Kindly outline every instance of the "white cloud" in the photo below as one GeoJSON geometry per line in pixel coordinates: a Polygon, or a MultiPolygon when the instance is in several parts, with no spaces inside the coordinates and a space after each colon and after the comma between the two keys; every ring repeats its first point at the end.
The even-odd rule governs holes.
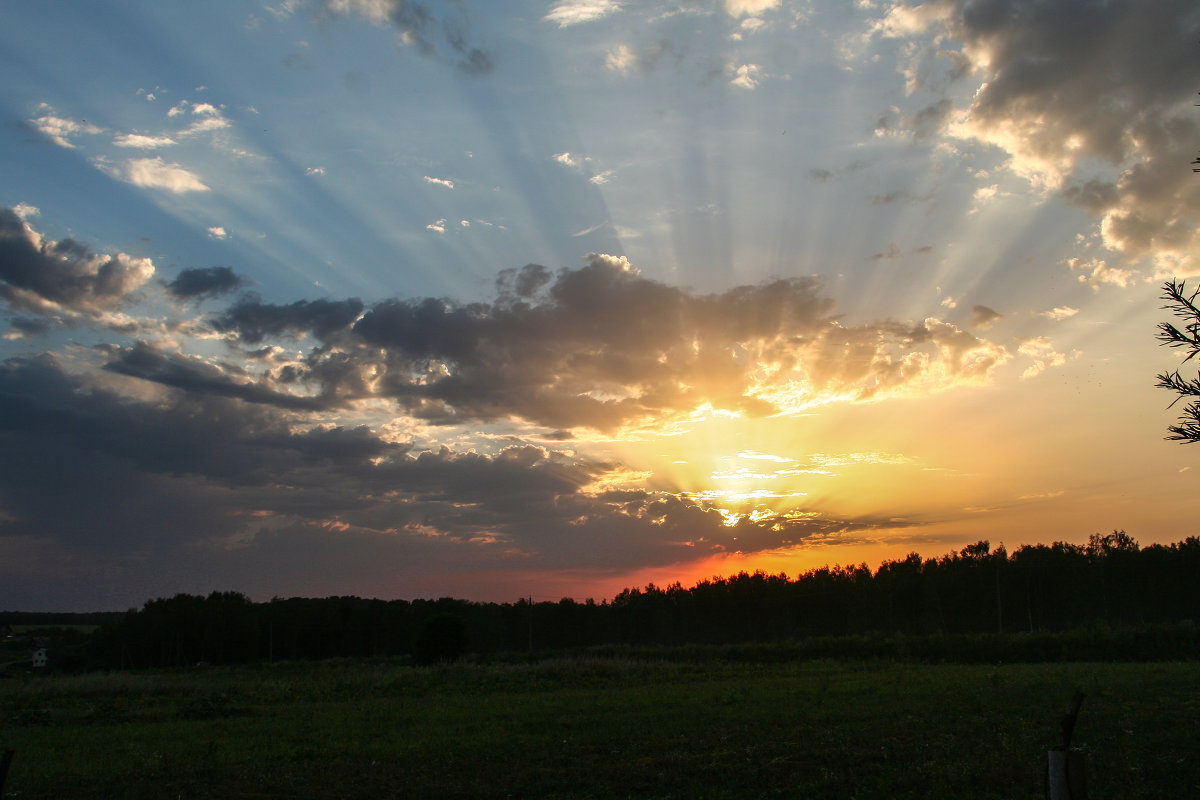
{"type": "Polygon", "coordinates": [[[1035,360],[1021,375],[1021,380],[1027,380],[1044,372],[1048,367],[1061,366],[1066,363],[1067,356],[1055,350],[1050,340],[1044,337],[1022,339],[1017,351],[1035,360]]]}
{"type": "Polygon", "coordinates": [[[1095,258],[1085,261],[1078,258],[1072,258],[1067,261],[1068,267],[1073,271],[1083,272],[1078,277],[1079,282],[1090,286],[1096,291],[1103,285],[1112,285],[1124,288],[1130,285],[1136,279],[1136,273],[1132,270],[1109,267],[1105,260],[1095,258]]]}
{"type": "Polygon", "coordinates": [[[436,222],[425,225],[427,229],[439,233],[445,233],[445,228],[447,220],[445,218],[437,220],[436,222]]]}
{"type": "Polygon", "coordinates": [[[120,134],[114,138],[113,144],[118,147],[142,149],[152,149],[174,145],[176,141],[167,136],[151,136],[139,134],[120,134]]]}
{"type": "Polygon", "coordinates": [[[1061,321],[1074,316],[1079,313],[1079,309],[1070,307],[1056,307],[1050,311],[1043,312],[1039,315],[1057,321],[1061,321]]]}
{"type": "Polygon", "coordinates": [[[621,10],[622,4],[616,0],[559,0],[543,18],[545,21],[554,22],[561,28],[597,20],[621,10]]]}
{"type": "Polygon", "coordinates": [[[751,16],[757,16],[769,10],[779,7],[781,0],[725,0],[724,5],[726,12],[732,16],[738,17],[746,15],[751,16]]]}
{"type": "Polygon", "coordinates": [[[759,76],[761,69],[757,64],[744,64],[736,68],[735,72],[735,76],[731,81],[732,85],[751,90],[755,89],[759,84],[759,76]]]}
{"type": "Polygon", "coordinates": [[[326,169],[323,167],[317,166],[315,167],[309,167],[305,169],[305,174],[309,176],[323,175],[326,174],[326,169]]]}
{"type": "Polygon", "coordinates": [[[591,184],[598,185],[602,185],[608,183],[610,177],[614,174],[614,170],[604,170],[593,175],[588,179],[591,184]]]}
{"type": "Polygon", "coordinates": [[[439,178],[428,176],[424,176],[425,181],[432,184],[442,186],[451,189],[453,189],[455,185],[452,180],[439,178]]]}
{"type": "Polygon", "coordinates": [[[637,64],[638,59],[635,53],[628,45],[620,44],[608,52],[605,63],[607,69],[625,74],[629,73],[637,64]]]}
{"type": "Polygon", "coordinates": [[[12,209],[22,221],[28,222],[29,219],[40,214],[40,209],[27,203],[19,202],[12,209]]]}
{"type": "Polygon", "coordinates": [[[77,121],[59,117],[52,114],[46,114],[31,121],[38,131],[49,138],[54,143],[65,148],[74,148],[74,144],[70,142],[69,137],[79,134],[97,134],[102,132],[101,128],[84,120],[77,121]]]}
{"type": "Polygon", "coordinates": [[[138,186],[163,189],[177,194],[208,191],[209,187],[203,183],[197,175],[175,163],[164,162],[160,157],[133,159],[126,163],[125,179],[138,186]]]}
{"type": "Polygon", "coordinates": [[[217,239],[224,239],[228,237],[226,230],[220,226],[214,226],[207,229],[210,238],[217,239]]]}
{"type": "Polygon", "coordinates": [[[180,132],[181,136],[189,136],[224,129],[230,127],[230,122],[222,116],[206,116],[196,121],[180,132]]]}
{"type": "Polygon", "coordinates": [[[569,152],[562,152],[564,153],[555,154],[551,157],[558,163],[570,167],[576,167],[579,165],[579,161],[569,152]]]}

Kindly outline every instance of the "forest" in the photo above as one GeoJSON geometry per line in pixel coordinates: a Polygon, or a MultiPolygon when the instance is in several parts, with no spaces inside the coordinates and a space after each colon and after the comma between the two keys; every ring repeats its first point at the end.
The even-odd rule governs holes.
{"type": "MultiPolygon", "coordinates": [[[[913,553],[872,570],[867,565],[820,567],[791,578],[757,572],[708,579],[686,588],[678,584],[626,589],[608,601],[480,603],[449,598],[405,601],[346,597],[274,599],[257,603],[239,592],[157,598],[122,614],[106,615],[92,632],[49,641],[53,665],[62,670],[132,669],[372,656],[408,656],[420,665],[467,656],[579,650],[589,648],[726,647],[787,644],[796,654],[928,656],[946,660],[1067,660],[1085,657],[1137,659],[1200,656],[1200,580],[1200,538],[1143,547],[1123,531],[1093,535],[1087,544],[1025,545],[1011,553],[984,540],[935,559],[913,553]]],[[[0,626],[21,621],[19,614],[0,612],[0,626]]]]}

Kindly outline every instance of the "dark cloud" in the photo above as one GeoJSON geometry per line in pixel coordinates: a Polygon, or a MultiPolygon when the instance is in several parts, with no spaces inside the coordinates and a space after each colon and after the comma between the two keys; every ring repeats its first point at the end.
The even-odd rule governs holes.
{"type": "Polygon", "coordinates": [[[130,257],[123,253],[112,256],[94,254],[84,245],[70,238],[55,242],[47,241],[23,221],[13,209],[1,208],[0,213],[0,297],[17,308],[46,314],[60,308],[78,312],[94,312],[116,308],[126,301],[129,295],[147,282],[155,271],[150,259],[130,257]]]}
{"type": "Polygon", "coordinates": [[[868,167],[868,163],[860,160],[856,160],[844,166],[835,169],[817,168],[810,169],[808,175],[809,179],[815,182],[824,183],[847,174],[852,174],[868,167]]]}
{"type": "Polygon", "coordinates": [[[439,17],[434,15],[427,4],[408,0],[377,0],[370,2],[326,0],[323,7],[328,14],[357,14],[377,24],[389,24],[399,32],[405,45],[413,46],[426,58],[439,58],[439,40],[449,52],[447,58],[464,74],[475,76],[487,75],[494,67],[493,57],[473,41],[470,21],[463,6],[455,4],[439,17]]]}
{"type": "Polygon", "coordinates": [[[133,346],[120,349],[115,357],[105,365],[105,369],[118,374],[138,378],[199,395],[208,395],[238,399],[249,403],[264,404],[292,410],[316,410],[328,407],[330,403],[324,398],[304,396],[276,391],[260,382],[254,380],[241,369],[228,364],[220,365],[211,364],[198,358],[177,353],[162,353],[142,341],[133,346]]]}
{"type": "Polygon", "coordinates": [[[179,299],[188,300],[220,296],[244,287],[248,281],[235,273],[231,267],[209,267],[201,268],[185,269],[173,280],[166,284],[167,291],[179,299]]]}
{"type": "Polygon", "coordinates": [[[298,301],[288,305],[265,304],[256,296],[248,296],[212,320],[212,325],[217,331],[235,334],[245,342],[258,343],[271,336],[292,335],[310,332],[319,338],[324,339],[349,326],[357,318],[364,308],[362,301],[356,298],[337,301],[326,300],[298,301]]]}
{"type": "MultiPolygon", "coordinates": [[[[727,525],[721,514],[688,497],[661,491],[592,491],[595,484],[618,466],[521,443],[490,454],[443,449],[414,453],[409,445],[388,442],[367,427],[297,426],[298,418],[224,397],[178,391],[151,400],[97,387],[46,356],[0,363],[0,442],[13,469],[0,471],[0,543],[8,553],[57,552],[65,570],[99,579],[78,561],[101,565],[107,576],[136,574],[139,587],[152,585],[167,570],[170,591],[191,586],[197,575],[243,575],[239,588],[266,592],[265,574],[292,587],[327,556],[373,574],[383,553],[393,570],[457,570],[477,559],[515,560],[525,568],[628,569],[718,552],[750,552],[798,543],[806,537],[884,524],[809,514],[803,519],[727,525]],[[232,562],[256,563],[269,552],[277,560],[262,563],[262,576],[240,572],[232,562]]],[[[345,592],[355,586],[349,573],[345,592]]]]}
{"type": "MultiPolygon", "coordinates": [[[[1150,7],[1138,0],[1066,0],[1049,4],[1030,0],[933,0],[918,6],[901,5],[892,11],[920,21],[941,41],[958,43],[962,50],[917,48],[920,59],[949,59],[955,75],[976,74],[981,81],[968,106],[955,115],[946,98],[896,122],[892,114],[880,122],[886,129],[898,125],[925,137],[938,131],[995,145],[1009,153],[1011,169],[1051,188],[1063,187],[1067,201],[1101,217],[1105,245],[1136,259],[1152,253],[1183,256],[1195,251],[1200,213],[1200,191],[1189,170],[1181,169],[1200,138],[1200,125],[1188,107],[1194,88],[1195,43],[1200,37],[1200,6],[1190,0],[1164,0],[1150,7]],[[1095,172],[1115,173],[1114,177],[1096,177],[1095,172]]],[[[944,90],[917,77],[918,88],[944,90]]],[[[931,71],[916,65],[906,71],[919,76],[931,71]]]]}
{"type": "MultiPolygon", "coordinates": [[[[124,351],[108,368],[163,384],[292,409],[333,408],[367,398],[392,399],[405,414],[440,425],[511,420],[529,421],[567,436],[574,427],[611,431],[625,426],[689,413],[703,405],[758,417],[818,398],[823,391],[878,391],[877,367],[933,342],[892,323],[846,328],[838,324],[816,278],[779,279],[709,295],[699,295],[644,278],[621,257],[592,254],[582,269],[552,271],[534,264],[499,275],[495,303],[459,304],[447,299],[390,299],[364,310],[360,301],[316,301],[277,306],[246,298],[212,319],[213,328],[231,335],[231,341],[259,345],[275,336],[313,335],[321,342],[300,360],[276,363],[271,349],[256,351],[268,371],[254,377],[194,359],[171,358],[145,347],[124,351]],[[766,373],[794,378],[807,386],[806,395],[772,398],[759,376],[766,373]],[[859,341],[863,357],[847,361],[837,343],[847,337],[859,341]]],[[[994,345],[971,337],[971,346],[989,354],[998,352],[994,345]]],[[[891,389],[903,385],[903,375],[888,378],[891,389]]],[[[945,378],[952,383],[960,374],[952,364],[945,378]]],[[[901,254],[894,245],[883,257],[901,254]]]]}
{"type": "Polygon", "coordinates": [[[986,306],[980,305],[975,305],[972,310],[972,322],[973,326],[981,328],[986,328],[990,327],[998,321],[1003,318],[1003,315],[986,306]]]}

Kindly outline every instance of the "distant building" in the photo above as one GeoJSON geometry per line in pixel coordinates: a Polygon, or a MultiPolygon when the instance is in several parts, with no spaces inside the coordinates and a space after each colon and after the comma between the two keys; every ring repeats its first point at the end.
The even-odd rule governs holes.
{"type": "Polygon", "coordinates": [[[41,648],[33,652],[32,659],[32,666],[35,668],[46,668],[48,665],[48,656],[46,648],[41,648]]]}

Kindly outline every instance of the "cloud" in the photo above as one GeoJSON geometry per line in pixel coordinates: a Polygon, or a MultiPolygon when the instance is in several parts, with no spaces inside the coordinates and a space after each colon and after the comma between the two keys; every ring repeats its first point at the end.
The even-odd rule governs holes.
{"type": "MultiPolygon", "coordinates": [[[[233,334],[242,340],[256,345],[269,337],[286,336],[301,336],[309,333],[321,339],[327,339],[337,332],[347,328],[357,320],[365,307],[360,299],[298,301],[288,305],[267,304],[252,295],[240,299],[235,305],[211,319],[212,327],[219,332],[233,334]]],[[[201,284],[206,277],[211,284],[221,280],[223,286],[230,286],[225,273],[205,272],[196,282],[201,284]]]]}
{"type": "Polygon", "coordinates": [[[636,47],[622,43],[608,49],[605,60],[605,69],[625,75],[637,72],[645,74],[654,69],[665,56],[673,55],[677,61],[683,57],[683,52],[679,51],[669,42],[659,42],[636,47]]]}
{"type": "Polygon", "coordinates": [[[191,386],[205,381],[206,371],[167,357],[161,368],[179,368],[178,379],[166,393],[150,400],[100,387],[46,356],[0,363],[0,448],[27,468],[0,472],[0,539],[27,542],[78,556],[67,563],[99,564],[110,580],[114,572],[187,568],[187,573],[230,575],[226,554],[255,567],[244,573],[248,591],[270,593],[262,575],[282,576],[290,586],[319,562],[322,572],[337,562],[357,578],[387,559],[390,573],[410,562],[425,570],[469,568],[485,559],[519,563],[524,568],[629,569],[722,552],[769,550],[839,533],[897,526],[894,520],[836,517],[816,512],[731,521],[705,498],[638,487],[607,488],[626,477],[619,465],[519,442],[487,454],[442,448],[415,450],[411,443],[387,441],[369,428],[297,423],[296,416],[234,397],[194,393],[191,386]],[[62,502],[64,487],[70,487],[71,503],[62,502]]]}
{"type": "Polygon", "coordinates": [[[438,58],[438,40],[450,51],[453,64],[464,74],[478,76],[489,73],[494,67],[492,56],[482,48],[472,43],[471,26],[463,5],[455,4],[440,17],[436,16],[428,4],[409,0],[324,0],[323,7],[326,13],[338,15],[353,15],[361,17],[376,25],[390,25],[398,31],[401,43],[416,48],[421,55],[430,58],[438,58]]]}
{"type": "Polygon", "coordinates": [[[255,380],[241,370],[225,365],[212,364],[200,358],[177,353],[164,353],[142,341],[133,346],[120,349],[104,368],[109,371],[184,391],[193,396],[209,396],[236,399],[249,403],[269,405],[275,408],[294,410],[319,410],[329,405],[325,399],[274,390],[267,382],[255,380]]]}
{"type": "Polygon", "coordinates": [[[116,308],[124,303],[154,275],[154,266],[150,259],[133,257],[123,253],[103,255],[90,252],[86,246],[72,239],[49,242],[11,209],[0,209],[0,297],[13,307],[40,313],[52,313],[58,310],[93,313],[116,308]]]}
{"type": "Polygon", "coordinates": [[[816,278],[796,278],[738,287],[717,295],[697,295],[644,278],[624,257],[591,253],[582,269],[552,271],[537,264],[500,274],[496,302],[461,305],[440,299],[387,300],[365,309],[360,301],[317,301],[281,306],[245,301],[212,319],[214,329],[257,347],[274,336],[311,334],[325,344],[312,350],[301,366],[288,368],[289,387],[308,396],[388,399],[411,417],[441,425],[516,419],[558,430],[585,428],[607,431],[685,416],[703,407],[752,416],[795,412],[827,402],[874,399],[905,392],[922,393],[987,381],[993,368],[1009,358],[1005,349],[933,318],[913,326],[890,322],[848,328],[837,322],[816,278]]]}
{"type": "Polygon", "coordinates": [[[734,77],[731,81],[731,85],[746,89],[754,90],[759,84],[761,69],[758,65],[752,64],[744,64],[737,67],[734,72],[734,77]]]}
{"type": "Polygon", "coordinates": [[[1048,367],[1061,366],[1066,363],[1067,358],[1066,354],[1057,352],[1050,340],[1044,337],[1034,337],[1020,340],[1018,352],[1033,359],[1033,363],[1021,375],[1021,380],[1026,380],[1043,373],[1048,367]]]}
{"type": "Polygon", "coordinates": [[[767,11],[779,7],[781,0],[724,0],[724,7],[727,13],[734,17],[745,16],[758,16],[767,11]]]}
{"type": "Polygon", "coordinates": [[[979,305],[975,305],[972,310],[972,324],[976,327],[988,329],[1004,316],[987,306],[979,305]]]}
{"type": "Polygon", "coordinates": [[[428,176],[424,176],[424,180],[428,183],[445,187],[451,189],[453,189],[455,185],[452,180],[432,177],[428,176]]]}
{"type": "Polygon", "coordinates": [[[125,163],[124,172],[118,171],[118,175],[134,185],[143,187],[161,189],[177,194],[209,191],[209,187],[194,173],[176,163],[165,162],[159,157],[132,159],[125,163]]]}
{"type": "MultiPolygon", "coordinates": [[[[29,121],[34,128],[47,137],[58,146],[71,149],[76,146],[70,141],[70,137],[80,134],[97,134],[102,133],[103,129],[84,120],[77,121],[56,116],[52,113],[48,113],[29,121]]],[[[50,111],[49,107],[44,104],[40,108],[50,111]]]]}
{"type": "Polygon", "coordinates": [[[1070,270],[1082,272],[1078,277],[1080,283],[1091,286],[1094,290],[1098,290],[1103,286],[1108,285],[1124,288],[1135,282],[1138,276],[1134,271],[1109,266],[1106,260],[1097,258],[1088,259],[1072,258],[1066,262],[1070,270]]]}
{"type": "Polygon", "coordinates": [[[218,240],[227,238],[228,236],[227,232],[224,227],[218,226],[214,226],[207,229],[209,237],[218,240]]]}
{"type": "Polygon", "coordinates": [[[1074,316],[1079,313],[1079,309],[1071,307],[1055,307],[1054,309],[1044,312],[1039,315],[1056,321],[1061,321],[1074,316]]]}
{"type": "MultiPolygon", "coordinates": [[[[905,68],[915,79],[911,91],[946,89],[932,80],[930,62],[948,62],[953,79],[969,76],[979,84],[968,104],[952,107],[947,97],[940,101],[943,111],[926,120],[926,130],[994,146],[1007,154],[1006,168],[1046,192],[1062,191],[1068,200],[1100,217],[1104,245],[1132,259],[1161,254],[1188,255],[1199,246],[1200,190],[1189,171],[1178,168],[1193,153],[1200,129],[1189,100],[1196,90],[1188,68],[1200,28],[1200,11],[1190,0],[1163,0],[1151,13],[1137,0],[1071,0],[1050,4],[1019,2],[972,3],[967,0],[934,0],[917,5],[895,2],[875,28],[877,35],[911,39],[914,63],[905,68]]],[[[906,124],[919,129],[919,113],[906,124]]]]}
{"type": "Polygon", "coordinates": [[[118,147],[142,149],[155,149],[170,146],[177,142],[168,136],[151,136],[140,134],[120,134],[114,139],[113,144],[118,147]]]}
{"type": "Polygon", "coordinates": [[[598,20],[617,12],[621,10],[622,4],[616,0],[559,0],[542,19],[546,21],[556,23],[561,29],[574,25],[598,20]]]}
{"type": "Polygon", "coordinates": [[[207,297],[216,297],[233,291],[246,285],[245,279],[239,276],[229,267],[189,268],[180,272],[176,278],[166,284],[167,291],[177,298],[184,300],[201,299],[207,297]]]}
{"type": "Polygon", "coordinates": [[[447,220],[443,218],[426,225],[426,229],[439,233],[445,233],[445,227],[447,220]]]}

